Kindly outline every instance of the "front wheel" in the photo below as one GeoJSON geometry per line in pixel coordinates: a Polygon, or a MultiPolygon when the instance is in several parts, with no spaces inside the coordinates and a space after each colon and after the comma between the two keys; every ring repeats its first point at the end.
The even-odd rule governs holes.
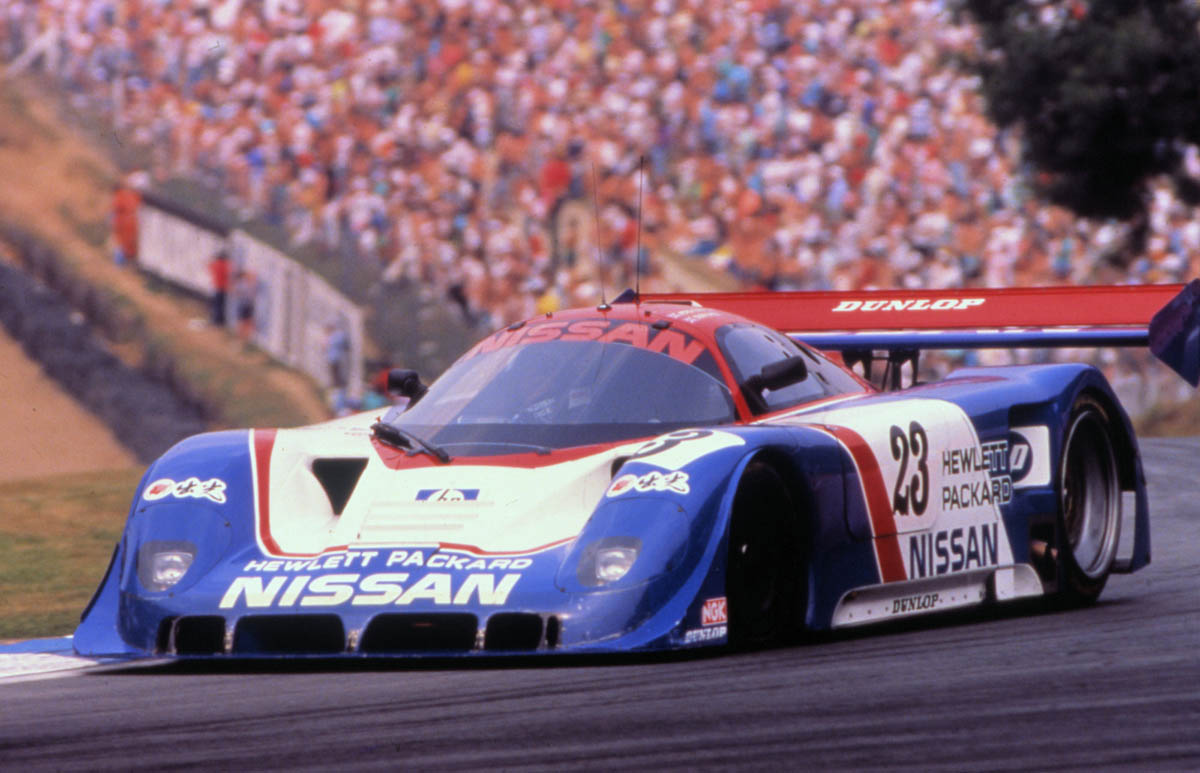
{"type": "Polygon", "coordinates": [[[729,641],[736,648],[755,648],[794,641],[802,627],[805,592],[802,568],[804,563],[800,531],[792,498],[778,473],[766,463],[754,462],[745,471],[735,497],[730,528],[726,583],[729,623],[729,641]]]}
{"type": "Polygon", "coordinates": [[[1117,549],[1121,517],[1121,497],[1110,421],[1104,407],[1092,398],[1082,396],[1073,408],[1065,435],[1060,471],[1059,543],[1060,573],[1060,600],[1075,604],[1092,603],[1100,595],[1113,565],[1117,549]]]}

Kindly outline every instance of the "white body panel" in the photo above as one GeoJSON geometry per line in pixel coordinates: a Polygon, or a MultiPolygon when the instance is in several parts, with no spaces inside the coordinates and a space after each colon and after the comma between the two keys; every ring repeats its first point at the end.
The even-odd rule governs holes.
{"type": "Polygon", "coordinates": [[[581,530],[610,483],[612,460],[636,446],[619,447],[586,457],[538,468],[478,465],[430,466],[397,470],[388,468],[370,443],[370,433],[361,422],[335,422],[313,428],[278,431],[269,463],[269,523],[264,524],[260,513],[259,544],[266,553],[290,556],[317,555],[326,552],[381,545],[452,545],[483,554],[532,552],[574,538],[581,530]],[[334,514],[329,500],[311,469],[317,458],[365,458],[368,462],[341,516],[334,514]]]}

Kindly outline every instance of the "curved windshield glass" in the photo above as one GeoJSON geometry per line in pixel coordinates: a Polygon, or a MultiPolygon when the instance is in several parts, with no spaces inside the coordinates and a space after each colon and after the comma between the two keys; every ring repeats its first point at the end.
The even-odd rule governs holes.
{"type": "Polygon", "coordinates": [[[384,420],[457,454],[482,455],[537,451],[652,436],[683,428],[734,422],[736,413],[728,388],[706,371],[671,356],[626,344],[591,341],[549,341],[514,345],[482,353],[468,353],[443,374],[416,405],[402,413],[390,413],[384,420]]]}

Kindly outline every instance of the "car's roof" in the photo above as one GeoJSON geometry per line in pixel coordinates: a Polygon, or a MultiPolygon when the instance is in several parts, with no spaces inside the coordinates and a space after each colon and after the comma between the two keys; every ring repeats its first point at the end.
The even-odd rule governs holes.
{"type": "Polygon", "coordinates": [[[515,324],[522,325],[543,322],[548,320],[569,321],[600,318],[612,321],[638,322],[651,324],[658,323],[687,334],[709,343],[718,328],[731,323],[746,323],[751,321],[739,315],[689,302],[669,301],[614,303],[568,309],[547,313],[515,324]]]}
{"type": "Polygon", "coordinates": [[[672,301],[643,303],[603,303],[598,305],[550,312],[511,324],[482,339],[465,354],[464,358],[519,344],[550,341],[581,342],[594,341],[624,343],[664,354],[687,364],[700,365],[724,383],[733,383],[732,374],[715,342],[715,333],[722,326],[733,323],[755,324],[742,317],[725,311],[701,307],[693,303],[672,301]]]}
{"type": "Polygon", "coordinates": [[[550,312],[511,324],[484,338],[468,351],[467,356],[522,343],[543,342],[552,340],[622,342],[665,353],[689,363],[693,362],[700,351],[709,352],[719,363],[722,359],[714,341],[715,330],[729,323],[753,323],[740,316],[720,310],[704,308],[691,303],[667,302],[648,303],[615,303],[550,312]]]}

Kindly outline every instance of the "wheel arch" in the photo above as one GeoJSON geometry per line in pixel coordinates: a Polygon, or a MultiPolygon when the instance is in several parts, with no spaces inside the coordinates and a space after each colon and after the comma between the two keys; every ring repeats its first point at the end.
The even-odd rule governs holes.
{"type": "Polygon", "coordinates": [[[1138,441],[1131,420],[1106,382],[1102,381],[1102,386],[1087,386],[1079,392],[1091,396],[1108,412],[1115,450],[1119,488],[1121,492],[1132,492],[1134,509],[1131,520],[1122,516],[1123,521],[1131,521],[1134,529],[1132,551],[1128,557],[1122,558],[1123,548],[1119,550],[1113,573],[1129,573],[1150,564],[1151,556],[1148,497],[1138,441]]]}
{"type": "MultiPolygon", "coordinates": [[[[1132,550],[1121,548],[1113,572],[1128,573],[1147,565],[1150,560],[1149,516],[1145,480],[1137,438],[1131,420],[1104,375],[1093,366],[1076,365],[1074,375],[1051,394],[1044,394],[1042,399],[1012,406],[1009,411],[1010,427],[1022,424],[1045,424],[1051,431],[1050,445],[1053,462],[1050,482],[1056,499],[1061,485],[1061,464],[1066,436],[1069,430],[1072,413],[1081,400],[1092,400],[1105,415],[1115,458],[1119,496],[1124,492],[1132,493],[1133,517],[1121,519],[1133,527],[1131,534],[1121,533],[1121,544],[1132,539],[1132,550]]],[[[1047,519],[1031,511],[1027,530],[1030,543],[1046,539],[1047,519]]],[[[1049,366],[1045,372],[1063,372],[1067,366],[1049,366]]],[[[1057,579],[1046,576],[1046,566],[1038,569],[1044,580],[1057,579]]],[[[1047,388],[1053,381],[1043,381],[1047,388]]],[[[1048,509],[1038,506],[1037,511],[1048,509]]]]}
{"type": "MultiPolygon", "coordinates": [[[[1102,409],[1108,418],[1116,461],[1118,479],[1121,490],[1137,490],[1142,482],[1138,448],[1131,422],[1115,396],[1110,390],[1100,388],[1092,383],[1078,390],[1066,407],[1065,415],[1069,421],[1071,409],[1082,399],[1093,399],[1102,409]]],[[[1065,421],[1062,430],[1067,428],[1065,421]]]]}
{"type": "Polygon", "coordinates": [[[796,642],[806,627],[811,563],[809,556],[809,525],[804,515],[808,495],[789,456],[777,448],[763,447],[744,458],[730,488],[729,506],[725,520],[725,595],[728,600],[729,643],[736,648],[755,648],[796,642]]]}
{"type": "Polygon", "coordinates": [[[1092,603],[1099,597],[1117,563],[1116,559],[1121,540],[1122,502],[1128,463],[1132,457],[1128,451],[1131,440],[1123,421],[1124,411],[1101,390],[1085,388],[1078,390],[1062,414],[1064,421],[1060,434],[1060,447],[1055,472],[1057,504],[1055,548],[1056,588],[1050,599],[1052,604],[1070,606],[1092,603]],[[1104,439],[1102,444],[1097,437],[1090,443],[1085,437],[1090,430],[1104,439]],[[1076,446],[1077,427],[1084,435],[1076,446]],[[1107,445],[1102,455],[1097,456],[1102,445],[1107,445]],[[1067,479],[1068,467],[1073,473],[1067,479]],[[1107,476],[1103,468],[1109,465],[1107,476]]]}
{"type": "Polygon", "coordinates": [[[813,528],[812,520],[815,512],[815,496],[804,472],[797,463],[796,459],[787,450],[773,446],[766,446],[753,453],[742,468],[738,477],[738,486],[744,477],[747,469],[754,464],[764,464],[770,467],[778,474],[793,502],[796,511],[794,515],[808,534],[813,528]]]}
{"type": "Polygon", "coordinates": [[[839,447],[820,432],[798,438],[793,432],[791,438],[759,446],[740,461],[726,491],[721,526],[726,544],[730,536],[738,490],[743,486],[748,470],[757,464],[766,466],[776,473],[792,503],[791,519],[795,526],[800,548],[797,554],[797,569],[802,585],[797,611],[798,628],[793,639],[803,637],[803,631],[826,628],[819,618],[820,596],[824,593],[823,568],[816,556],[822,545],[833,548],[850,537],[845,526],[844,478],[845,472],[839,447]]]}
{"type": "MultiPolygon", "coordinates": [[[[727,535],[733,512],[733,506],[738,489],[742,484],[748,470],[755,464],[762,464],[771,468],[779,477],[792,501],[793,509],[791,515],[795,521],[805,548],[805,574],[811,573],[811,553],[820,537],[822,530],[819,520],[822,509],[818,494],[810,479],[811,472],[801,462],[800,455],[806,452],[811,454],[815,449],[788,447],[777,445],[766,445],[757,449],[742,461],[730,486],[727,510],[724,514],[724,528],[727,535]]],[[[844,505],[840,503],[836,509],[841,510],[844,505]]]]}

